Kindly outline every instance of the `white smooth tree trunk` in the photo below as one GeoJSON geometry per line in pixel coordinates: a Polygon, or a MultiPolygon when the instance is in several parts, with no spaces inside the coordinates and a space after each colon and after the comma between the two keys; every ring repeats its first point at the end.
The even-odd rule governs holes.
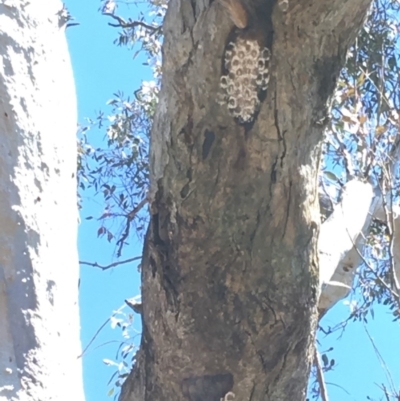
{"type": "Polygon", "coordinates": [[[63,25],[58,16],[63,4],[57,0],[36,1],[20,0],[0,0],[0,389],[0,400],[27,400],[31,401],[70,400],[79,401],[83,399],[81,364],[79,357],[80,349],[78,302],[77,213],[76,184],[76,98],[73,78],[63,25]]]}
{"type": "MultiPolygon", "coordinates": [[[[384,196],[378,188],[374,189],[370,183],[363,183],[355,179],[345,185],[343,198],[335,208],[333,213],[322,225],[318,244],[319,256],[321,293],[318,305],[319,312],[321,317],[339,301],[346,297],[350,292],[358,268],[364,261],[362,257],[365,239],[368,235],[371,222],[373,218],[386,222],[388,213],[393,213],[393,265],[396,282],[394,286],[395,292],[399,291],[400,273],[400,209],[398,205],[391,205],[390,194],[386,194],[386,209],[383,200],[384,196]]],[[[398,165],[398,155],[396,155],[395,164],[398,165]]]]}

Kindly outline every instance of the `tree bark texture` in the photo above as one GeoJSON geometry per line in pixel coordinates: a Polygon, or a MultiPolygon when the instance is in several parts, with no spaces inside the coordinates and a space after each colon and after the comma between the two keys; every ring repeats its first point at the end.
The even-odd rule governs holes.
{"type": "Polygon", "coordinates": [[[165,34],[162,87],[151,140],[152,216],[145,244],[142,268],[143,335],[135,366],[122,391],[121,401],[173,401],[266,400],[283,401],[304,400],[310,365],[316,323],[319,279],[318,272],[317,239],[320,221],[317,191],[317,177],[321,144],[328,103],[347,51],[364,19],[370,0],[291,0],[286,14],[268,0],[249,0],[246,7],[264,10],[262,27],[266,30],[271,53],[270,80],[267,95],[253,124],[240,124],[231,117],[226,108],[216,102],[224,50],[234,26],[217,0],[171,0],[164,27],[165,34]]]}
{"type": "Polygon", "coordinates": [[[64,33],[65,25],[59,13],[63,8],[59,0],[39,1],[17,0],[2,0],[0,6],[0,282],[0,400],[26,400],[33,401],[56,400],[83,400],[81,371],[78,304],[77,211],[76,186],[76,102],[74,82],[64,33]]]}

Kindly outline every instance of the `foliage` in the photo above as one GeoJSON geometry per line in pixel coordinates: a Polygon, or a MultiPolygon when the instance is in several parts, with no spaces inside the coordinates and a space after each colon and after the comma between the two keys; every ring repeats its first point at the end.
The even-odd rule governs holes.
{"type": "MultiPolygon", "coordinates": [[[[140,49],[148,55],[148,65],[153,69],[154,81],[143,82],[141,87],[134,94],[133,98],[127,97],[121,92],[117,92],[107,103],[111,109],[107,114],[101,111],[95,120],[88,119],[87,124],[79,129],[79,148],[78,179],[81,196],[86,189],[93,189],[96,194],[102,193],[104,204],[102,215],[96,217],[101,222],[96,235],[106,238],[109,242],[115,241],[117,249],[117,257],[121,256],[123,247],[127,242],[131,233],[130,228],[133,223],[135,232],[142,236],[146,227],[148,213],[143,208],[147,199],[149,172],[149,162],[148,155],[150,130],[157,100],[161,67],[161,43],[162,21],[166,8],[166,1],[154,0],[147,2],[136,20],[124,19],[116,14],[118,4],[109,0],[102,3],[101,9],[104,15],[118,21],[118,24],[109,24],[123,29],[115,43],[128,46],[134,50],[137,44],[141,45],[140,49]],[[107,130],[105,140],[99,141],[90,136],[94,127],[107,130]],[[145,22],[144,15],[150,16],[150,20],[145,22]],[[100,142],[99,146],[93,146],[93,142],[100,142]],[[118,229],[114,229],[116,221],[118,229]]],[[[89,215],[88,219],[95,218],[89,215]]]]}
{"type": "MultiPolygon", "coordinates": [[[[147,113],[146,105],[137,99],[131,100],[121,93],[117,93],[108,103],[111,107],[111,115],[105,116],[101,112],[96,121],[98,128],[106,127],[106,138],[100,146],[94,147],[90,142],[88,135],[95,122],[89,120],[89,125],[81,129],[79,139],[79,187],[81,191],[91,188],[97,193],[102,192],[104,203],[103,212],[98,218],[100,225],[97,233],[99,237],[106,237],[108,241],[112,241],[117,235],[118,257],[128,237],[130,224],[135,221],[136,231],[140,233],[144,230],[146,222],[146,214],[140,211],[138,207],[147,195],[149,173],[148,164],[148,135],[150,127],[150,119],[147,113]],[[125,220],[125,226],[118,234],[114,233],[107,224],[113,222],[117,217],[125,220]]],[[[89,215],[88,220],[94,217],[89,215]]]]}
{"type": "Polygon", "coordinates": [[[137,346],[135,344],[135,340],[140,334],[133,327],[134,317],[132,313],[125,310],[127,305],[124,305],[114,312],[110,319],[110,323],[112,330],[117,328],[121,329],[123,339],[120,343],[116,351],[115,360],[109,359],[102,359],[105,365],[114,367],[115,371],[111,376],[107,384],[112,386],[108,392],[108,396],[114,396],[114,400],[118,395],[118,391],[115,391],[120,388],[128,375],[132,366],[135,362],[135,358],[137,346]]]}
{"type": "Polygon", "coordinates": [[[362,29],[355,43],[349,51],[346,66],[342,71],[332,105],[332,118],[328,128],[324,149],[325,156],[323,170],[339,174],[342,181],[346,181],[353,176],[369,178],[377,184],[381,179],[383,172],[383,168],[389,160],[390,151],[397,145],[397,134],[399,123],[400,92],[398,91],[399,59],[397,44],[399,37],[398,33],[400,26],[396,14],[399,10],[399,4],[388,0],[375,0],[366,23],[362,29]]]}
{"type": "MultiPolygon", "coordinates": [[[[324,153],[320,192],[330,199],[332,205],[337,203],[341,186],[354,177],[370,181],[376,188],[376,192],[381,195],[386,213],[385,220],[373,220],[369,228],[369,236],[366,238],[362,258],[363,264],[359,267],[352,291],[347,302],[350,308],[348,319],[327,330],[327,334],[344,329],[349,322],[356,321],[366,324],[370,318],[374,319],[374,304],[385,304],[393,315],[393,320],[399,320],[400,308],[399,289],[395,279],[393,252],[393,209],[398,201],[397,190],[399,184],[397,168],[399,144],[400,104],[399,79],[400,74],[398,45],[399,41],[400,24],[398,19],[399,3],[387,0],[376,0],[373,4],[367,20],[356,41],[349,51],[346,66],[342,71],[332,103],[332,118],[327,128],[325,142],[323,148],[324,153]]],[[[314,367],[314,374],[309,394],[314,400],[321,397],[314,367]]],[[[398,398],[390,396],[382,387],[387,400],[398,398]]]]}
{"type": "MultiPolygon", "coordinates": [[[[142,237],[147,224],[147,212],[145,208],[149,183],[149,137],[157,100],[161,74],[161,55],[162,21],[166,8],[166,1],[152,0],[145,3],[135,20],[117,15],[118,8],[116,3],[108,0],[102,3],[101,10],[105,16],[114,22],[109,24],[122,29],[115,44],[127,46],[136,55],[139,50],[147,55],[147,65],[152,69],[154,80],[149,82],[144,81],[131,98],[118,91],[107,103],[109,109],[107,113],[101,111],[94,120],[88,119],[86,124],[80,127],[78,134],[78,183],[81,201],[87,193],[91,196],[102,196],[103,212],[98,216],[88,216],[87,219],[97,219],[99,223],[97,235],[116,244],[116,256],[119,258],[131,235],[130,225],[134,225],[132,232],[142,237]],[[103,138],[98,138],[99,132],[105,131],[103,138]]],[[[114,359],[105,359],[104,363],[115,368],[108,384],[112,385],[107,395],[116,397],[135,360],[137,334],[133,329],[133,315],[121,308],[110,317],[111,328],[120,328],[124,339],[119,346],[114,359]]]]}
{"type": "MultiPolygon", "coordinates": [[[[325,156],[323,162],[323,178],[325,187],[333,184],[327,178],[327,174],[339,176],[337,182],[342,184],[353,177],[370,180],[382,194],[389,193],[398,185],[396,176],[392,176],[393,157],[399,146],[398,130],[400,122],[400,93],[398,89],[398,78],[400,74],[398,45],[400,26],[397,16],[399,11],[399,3],[386,0],[376,0],[369,14],[368,18],[355,43],[350,49],[346,65],[341,74],[332,106],[332,119],[328,127],[324,146],[325,156]]],[[[359,272],[355,296],[360,298],[361,306],[351,313],[356,320],[365,320],[372,307],[374,302],[382,302],[389,305],[397,317],[399,301],[392,293],[389,277],[392,269],[389,245],[391,240],[388,235],[388,221],[380,222],[375,221],[370,228],[370,234],[364,249],[364,263],[359,272]]]]}

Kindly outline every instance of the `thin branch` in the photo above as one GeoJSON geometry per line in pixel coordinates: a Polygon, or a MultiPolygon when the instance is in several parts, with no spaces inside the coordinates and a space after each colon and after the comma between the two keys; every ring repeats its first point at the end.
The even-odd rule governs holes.
{"type": "Polygon", "coordinates": [[[316,346],[315,347],[314,362],[315,362],[317,373],[317,379],[321,394],[322,401],[329,401],[329,399],[324,377],[323,371],[320,359],[320,355],[316,346]]]}
{"type": "MultiPolygon", "coordinates": [[[[367,268],[375,277],[384,288],[388,290],[390,294],[394,297],[397,302],[400,303],[400,298],[399,294],[392,289],[375,271],[357,247],[355,242],[348,231],[346,226],[346,230],[355,250],[367,268]]],[[[360,234],[362,235],[362,231],[360,234]]]]}
{"type": "Polygon", "coordinates": [[[386,399],[386,401],[390,401],[390,398],[387,390],[385,386],[383,384],[382,386],[382,391],[384,392],[386,399]]]}
{"type": "Polygon", "coordinates": [[[117,313],[116,311],[112,316],[107,319],[99,328],[94,335],[82,352],[78,357],[78,359],[83,357],[83,356],[94,341],[105,326],[110,322],[111,318],[115,316],[117,313]]]}
{"type": "Polygon", "coordinates": [[[356,246],[354,242],[353,240],[353,242],[354,248],[366,267],[375,277],[384,288],[395,298],[397,302],[400,302],[400,300],[399,296],[375,271],[369,263],[364,256],[356,246]]]}
{"type": "MultiPolygon", "coordinates": [[[[122,311],[126,306],[124,303],[118,310],[114,311],[114,313],[108,318],[105,321],[97,330],[92,338],[82,352],[78,357],[78,359],[83,357],[83,356],[87,351],[91,345],[92,344],[103,329],[111,320],[111,319],[122,311]]],[[[97,348],[96,346],[95,350],[97,348]]]]}
{"type": "Polygon", "coordinates": [[[332,141],[328,141],[332,146],[336,148],[336,150],[341,152],[341,154],[343,157],[343,164],[347,174],[347,177],[350,178],[355,176],[355,172],[352,160],[348,150],[346,146],[343,142],[339,137],[337,132],[333,130],[330,133],[337,143],[337,147],[332,141]]]}
{"type": "MultiPolygon", "coordinates": [[[[385,184],[381,189],[383,196],[383,203],[386,219],[387,227],[389,231],[389,256],[390,266],[389,266],[392,285],[398,295],[400,293],[400,289],[395,270],[395,264],[393,252],[395,231],[393,204],[393,189],[389,187],[390,195],[390,205],[387,204],[386,196],[388,192],[385,184]]],[[[388,184],[393,182],[391,173],[391,169],[387,169],[383,166],[384,175],[388,184]]],[[[399,310],[400,308],[400,301],[399,303],[399,310]]]]}
{"type": "Polygon", "coordinates": [[[368,337],[377,357],[386,376],[386,378],[390,385],[393,392],[397,392],[395,390],[395,385],[390,371],[387,365],[374,340],[368,330],[365,324],[364,325],[364,329],[368,337]]]}
{"type": "Polygon", "coordinates": [[[121,237],[117,242],[118,247],[117,256],[118,257],[122,256],[121,255],[122,248],[124,244],[126,239],[128,238],[130,230],[130,224],[135,217],[139,212],[149,201],[149,197],[147,195],[126,217],[127,219],[125,228],[124,232],[121,237]]]}
{"type": "Polygon", "coordinates": [[[128,219],[132,220],[138,213],[148,202],[149,201],[148,197],[145,197],[131,212],[127,215],[128,219]]]}
{"type": "Polygon", "coordinates": [[[79,263],[82,265],[86,265],[102,269],[102,270],[106,270],[117,266],[135,261],[139,260],[143,257],[142,256],[139,256],[121,261],[114,262],[108,265],[103,266],[101,265],[96,262],[90,262],[80,261],[79,263]]]}
{"type": "Polygon", "coordinates": [[[108,23],[109,26],[116,27],[121,27],[125,29],[129,28],[133,29],[139,26],[144,28],[152,32],[152,33],[156,33],[157,31],[161,31],[161,26],[153,26],[141,21],[131,21],[133,20],[126,21],[122,18],[113,14],[109,13],[102,13],[105,15],[109,16],[114,19],[118,21],[118,24],[116,24],[108,23]]]}
{"type": "Polygon", "coordinates": [[[348,391],[343,387],[335,383],[331,382],[326,382],[326,384],[330,384],[328,385],[336,387],[338,388],[345,392],[347,395],[351,396],[351,393],[348,391]]]}

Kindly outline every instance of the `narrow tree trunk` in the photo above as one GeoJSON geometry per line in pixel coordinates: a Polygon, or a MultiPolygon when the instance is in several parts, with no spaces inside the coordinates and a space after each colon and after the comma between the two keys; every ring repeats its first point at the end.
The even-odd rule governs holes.
{"type": "MultiPolygon", "coordinates": [[[[225,107],[216,102],[224,50],[233,26],[218,1],[198,0],[170,0],[165,26],[163,82],[152,137],[151,167],[154,196],[151,221],[145,244],[142,277],[143,315],[143,338],[134,369],[124,386],[120,400],[150,401],[163,400],[218,401],[222,399],[291,401],[304,399],[312,353],[318,295],[318,262],[316,245],[319,223],[317,175],[327,102],[332,93],[348,47],[353,40],[365,16],[370,0],[291,0],[286,14],[267,0],[248,0],[245,6],[265,9],[261,25],[267,33],[267,43],[271,51],[271,78],[266,97],[253,124],[241,124],[233,119],[225,107]]],[[[245,25],[246,19],[235,18],[245,25]]]]}
{"type": "Polygon", "coordinates": [[[63,8],[59,0],[38,1],[18,0],[0,1],[0,240],[0,399],[37,401],[54,400],[82,400],[81,365],[77,358],[80,351],[78,301],[78,264],[76,246],[77,221],[76,176],[76,104],[73,77],[64,32],[65,26],[58,13],[63,8]]]}

